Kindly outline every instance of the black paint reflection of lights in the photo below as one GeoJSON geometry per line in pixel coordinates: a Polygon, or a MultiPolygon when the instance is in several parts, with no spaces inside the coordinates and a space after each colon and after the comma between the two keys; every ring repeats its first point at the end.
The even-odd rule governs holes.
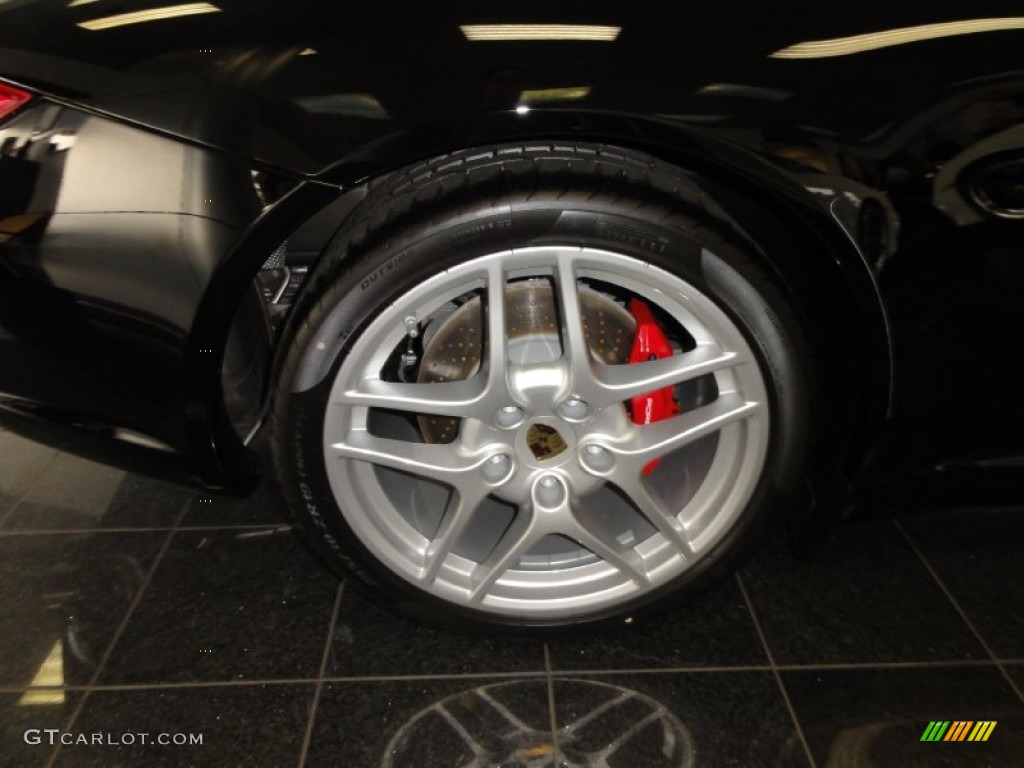
{"type": "Polygon", "coordinates": [[[967,20],[923,25],[839,38],[804,42],[771,53],[771,58],[788,59],[812,59],[842,56],[899,45],[948,37],[988,32],[1024,29],[1024,17],[1011,17],[967,20]]]}
{"type": "Polygon", "coordinates": [[[531,103],[586,99],[592,90],[589,86],[577,86],[575,87],[564,87],[540,89],[530,89],[521,91],[518,101],[522,103],[531,103]]]}
{"type": "Polygon", "coordinates": [[[694,92],[698,95],[703,96],[730,97],[756,99],[771,101],[782,101],[792,98],[794,94],[792,92],[780,89],[760,86],[726,83],[711,83],[694,92]]]}
{"type": "Polygon", "coordinates": [[[533,41],[566,40],[609,42],[615,41],[621,32],[621,27],[611,26],[556,24],[492,24],[488,25],[461,25],[460,29],[468,41],[533,41]]]}
{"type": "Polygon", "coordinates": [[[390,119],[389,114],[376,98],[370,94],[362,93],[344,93],[340,94],[326,94],[294,98],[294,102],[308,112],[316,114],[328,114],[382,120],[390,119]]]}
{"type": "Polygon", "coordinates": [[[77,26],[92,31],[99,31],[127,25],[219,12],[222,10],[208,2],[182,4],[113,15],[77,23],[77,26]]]}

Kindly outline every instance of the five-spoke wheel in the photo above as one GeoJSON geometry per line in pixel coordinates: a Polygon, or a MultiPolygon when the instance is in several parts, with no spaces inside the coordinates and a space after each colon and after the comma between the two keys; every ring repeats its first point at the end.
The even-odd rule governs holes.
{"type": "Polygon", "coordinates": [[[712,238],[683,212],[638,203],[623,190],[611,196],[594,191],[593,169],[562,166],[554,185],[541,172],[494,195],[484,171],[511,163],[578,159],[578,150],[548,148],[545,157],[503,159],[499,151],[464,160],[464,187],[458,196],[437,189],[421,213],[417,194],[451,173],[422,174],[376,204],[390,207],[386,217],[368,208],[367,219],[387,222],[354,245],[339,236],[333,258],[347,269],[321,280],[291,353],[277,410],[276,454],[286,491],[322,554],[373,585],[378,596],[421,618],[452,624],[548,626],[627,616],[704,580],[730,560],[774,501],[773,472],[780,460],[793,461],[793,438],[804,427],[793,420],[802,383],[797,361],[787,350],[788,309],[764,271],[732,242],[712,238]],[[480,194],[470,194],[479,172],[480,194]]]}

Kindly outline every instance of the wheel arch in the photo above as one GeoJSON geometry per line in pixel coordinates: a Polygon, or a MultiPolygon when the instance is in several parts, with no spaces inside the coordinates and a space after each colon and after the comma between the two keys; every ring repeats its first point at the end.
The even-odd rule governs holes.
{"type": "MultiPolygon", "coordinates": [[[[794,297],[812,337],[818,336],[818,362],[825,374],[825,385],[838,402],[854,404],[827,426],[832,450],[822,487],[812,488],[809,495],[835,510],[882,434],[891,399],[891,348],[883,304],[866,258],[826,203],[773,162],[714,134],[663,120],[610,114],[536,111],[526,115],[508,111],[466,121],[432,125],[393,136],[361,149],[299,184],[250,226],[213,277],[196,317],[186,361],[189,402],[199,418],[189,418],[191,440],[204,456],[211,475],[253,479],[257,471],[224,414],[218,357],[198,350],[222,348],[230,331],[233,309],[269,253],[310,217],[343,194],[363,192],[394,171],[452,151],[491,145],[538,141],[604,143],[639,151],[689,172],[706,197],[701,203],[724,215],[778,273],[794,297]]],[[[798,522],[798,527],[812,533],[828,521],[818,514],[798,522]]],[[[294,318],[290,318],[277,347],[287,344],[294,318]]]]}

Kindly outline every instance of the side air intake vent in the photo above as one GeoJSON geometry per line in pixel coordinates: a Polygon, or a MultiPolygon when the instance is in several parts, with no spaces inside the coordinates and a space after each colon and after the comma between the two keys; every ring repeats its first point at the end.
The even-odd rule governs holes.
{"type": "Polygon", "coordinates": [[[1008,157],[1004,155],[1000,159],[983,161],[967,171],[967,187],[971,200],[980,208],[998,217],[1018,219],[1024,218],[1024,157],[1018,156],[1008,157]]]}

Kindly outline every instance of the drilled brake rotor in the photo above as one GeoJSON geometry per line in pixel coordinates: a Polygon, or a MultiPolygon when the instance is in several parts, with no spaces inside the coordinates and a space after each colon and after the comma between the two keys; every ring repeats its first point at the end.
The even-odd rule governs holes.
{"type": "MultiPolygon", "coordinates": [[[[550,280],[524,280],[506,284],[506,336],[510,361],[521,364],[541,363],[557,359],[560,353],[558,317],[550,280]]],[[[468,379],[478,371],[483,352],[483,316],[481,299],[477,296],[464,303],[446,316],[434,321],[438,326],[435,330],[430,327],[417,378],[420,383],[444,382],[468,379]]],[[[594,357],[607,364],[623,364],[628,361],[636,324],[632,315],[608,295],[581,284],[578,290],[585,338],[594,357]]],[[[459,419],[440,416],[419,416],[419,423],[424,439],[432,444],[450,442],[457,434],[459,419]]]]}

